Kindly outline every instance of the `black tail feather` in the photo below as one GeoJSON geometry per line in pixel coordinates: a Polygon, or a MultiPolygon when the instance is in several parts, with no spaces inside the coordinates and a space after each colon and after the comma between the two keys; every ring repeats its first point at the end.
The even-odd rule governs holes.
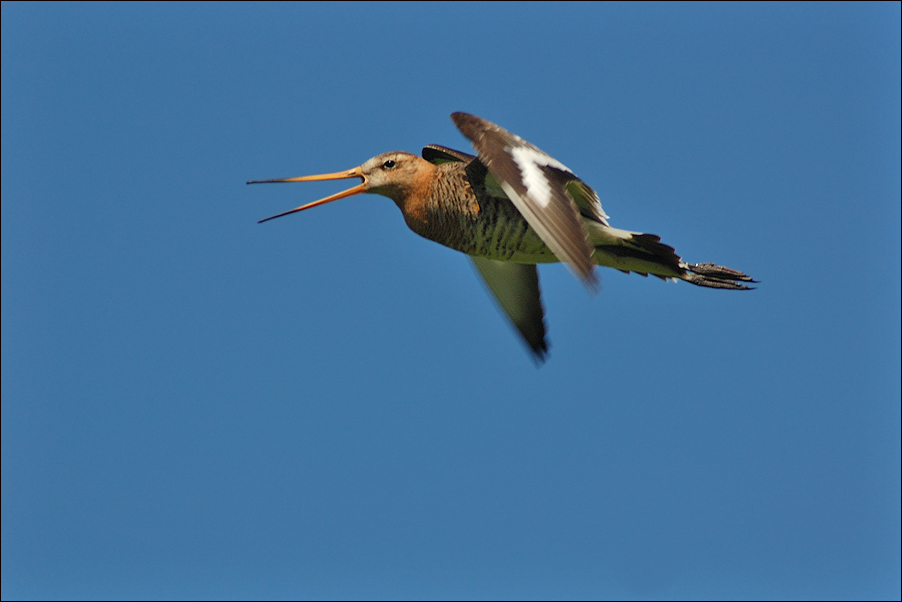
{"type": "Polygon", "coordinates": [[[711,263],[688,264],[682,260],[673,247],[660,242],[660,237],[652,234],[631,233],[630,237],[617,244],[595,245],[596,250],[612,257],[624,260],[638,260],[628,266],[607,264],[626,273],[637,273],[643,276],[651,274],[663,279],[681,279],[698,286],[713,288],[737,290],[750,290],[754,288],[741,283],[756,283],[752,278],[740,271],[711,263]]]}
{"type": "MultiPolygon", "coordinates": [[[[660,237],[652,234],[633,234],[630,238],[619,244],[605,245],[595,245],[597,250],[619,258],[639,260],[662,268],[665,275],[657,274],[652,269],[650,273],[664,279],[675,277],[684,271],[680,258],[675,252],[674,248],[660,242],[660,237]]],[[[628,273],[632,271],[647,277],[647,272],[635,268],[631,270],[620,268],[623,272],[628,273]]]]}
{"type": "Polygon", "coordinates": [[[737,290],[750,290],[754,288],[739,283],[742,282],[753,283],[757,282],[743,272],[711,263],[701,263],[697,264],[684,264],[686,274],[683,279],[688,282],[700,286],[713,288],[737,290]]]}

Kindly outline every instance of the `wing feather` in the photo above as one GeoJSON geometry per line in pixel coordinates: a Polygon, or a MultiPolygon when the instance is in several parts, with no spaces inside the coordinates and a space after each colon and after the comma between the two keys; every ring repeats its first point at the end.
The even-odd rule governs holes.
{"type": "Polygon", "coordinates": [[[461,162],[468,163],[476,159],[476,156],[438,145],[429,144],[422,149],[422,157],[429,162],[437,165],[439,164],[453,162],[461,162]]]}
{"type": "MultiPolygon", "coordinates": [[[[589,186],[577,187],[576,199],[566,187],[566,182],[579,179],[564,165],[521,138],[494,124],[475,116],[463,113],[453,113],[451,118],[464,135],[470,139],[477,151],[479,158],[498,181],[502,189],[530,225],[560,260],[564,261],[583,282],[593,288],[598,285],[594,272],[593,249],[581,220],[581,208],[593,214],[591,199],[585,195],[589,186]],[[587,207],[578,207],[578,201],[587,207]]],[[[598,202],[597,212],[604,215],[598,202]]]]}
{"type": "Polygon", "coordinates": [[[471,256],[472,261],[499,304],[526,344],[530,348],[537,362],[543,362],[549,348],[545,339],[544,310],[542,306],[536,265],[499,261],[475,256],[471,256]]]}

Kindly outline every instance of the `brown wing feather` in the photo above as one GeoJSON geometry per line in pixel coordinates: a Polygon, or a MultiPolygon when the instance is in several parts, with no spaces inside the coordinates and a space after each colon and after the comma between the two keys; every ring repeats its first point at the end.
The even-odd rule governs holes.
{"type": "MultiPolygon", "coordinates": [[[[587,233],[582,224],[579,211],[558,179],[541,174],[548,186],[548,199],[537,199],[524,180],[524,174],[510,151],[522,148],[553,163],[552,167],[564,167],[529,143],[494,124],[475,116],[463,113],[453,113],[452,119],[462,133],[470,139],[477,151],[480,159],[500,182],[507,195],[530,225],[555,254],[560,259],[569,265],[579,278],[593,288],[598,284],[594,273],[593,248],[589,242],[587,233]]],[[[535,168],[539,170],[546,166],[536,164],[535,168]]]]}

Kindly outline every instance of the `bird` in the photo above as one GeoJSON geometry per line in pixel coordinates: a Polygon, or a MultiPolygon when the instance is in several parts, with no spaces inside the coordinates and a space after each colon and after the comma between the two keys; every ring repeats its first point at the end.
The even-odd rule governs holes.
{"type": "Polygon", "coordinates": [[[522,138],[483,118],[457,111],[450,118],[476,150],[476,156],[432,143],[423,148],[420,156],[402,151],[382,153],[354,168],[334,173],[268,180],[254,180],[246,183],[288,183],[360,178],[360,185],[258,221],[261,223],[362,193],[378,194],[393,199],[411,230],[423,237],[468,255],[538,365],[545,361],[549,349],[536,264],[563,262],[591,292],[598,288],[595,265],[717,289],[750,290],[756,281],[742,272],[712,263],[687,263],[656,235],[613,228],[596,192],[561,163],[522,138]]]}

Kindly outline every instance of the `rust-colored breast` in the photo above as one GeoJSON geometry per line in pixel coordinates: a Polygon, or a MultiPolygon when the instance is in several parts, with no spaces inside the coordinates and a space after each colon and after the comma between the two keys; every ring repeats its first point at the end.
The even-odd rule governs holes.
{"type": "Polygon", "coordinates": [[[471,189],[462,163],[449,163],[435,166],[430,164],[431,169],[421,169],[411,181],[405,201],[403,211],[406,222],[413,231],[428,239],[450,247],[462,250],[459,246],[472,226],[480,211],[479,205],[471,189]]]}
{"type": "Polygon", "coordinates": [[[430,179],[415,182],[417,194],[408,197],[404,212],[407,223],[413,231],[428,239],[470,255],[505,260],[535,256],[539,262],[549,251],[509,200],[489,195],[478,172],[468,174],[466,163],[446,163],[435,166],[430,179]]]}
{"type": "Polygon", "coordinates": [[[473,250],[473,240],[476,233],[476,225],[483,210],[472,188],[463,163],[449,163],[437,166],[438,177],[434,179],[427,209],[430,218],[431,226],[428,238],[447,246],[468,253],[473,250]]]}

